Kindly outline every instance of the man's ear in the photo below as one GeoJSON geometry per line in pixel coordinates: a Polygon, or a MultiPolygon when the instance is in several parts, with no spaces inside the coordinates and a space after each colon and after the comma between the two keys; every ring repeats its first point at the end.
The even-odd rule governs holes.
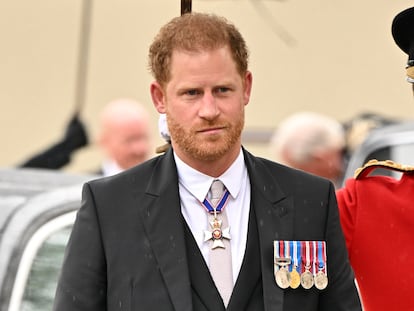
{"type": "Polygon", "coordinates": [[[158,112],[159,113],[164,114],[162,113],[166,113],[165,100],[164,90],[158,82],[155,81],[151,83],[150,88],[151,97],[153,102],[154,106],[158,112]]]}
{"type": "Polygon", "coordinates": [[[252,78],[253,80],[252,73],[249,71],[247,71],[244,78],[244,105],[247,105],[249,102],[251,93],[252,85],[252,78]]]}

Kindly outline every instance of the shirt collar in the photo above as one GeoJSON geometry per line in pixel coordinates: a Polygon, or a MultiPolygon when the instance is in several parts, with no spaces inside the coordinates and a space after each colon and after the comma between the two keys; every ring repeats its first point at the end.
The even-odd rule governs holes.
{"type": "Polygon", "coordinates": [[[216,178],[206,175],[194,169],[182,161],[174,151],[174,156],[177,168],[179,183],[184,187],[195,197],[201,202],[204,200],[210,188],[212,181],[216,179],[220,179],[228,190],[233,198],[237,197],[241,188],[241,181],[245,180],[244,175],[246,175],[247,171],[242,150],[240,149],[239,155],[229,168],[220,176],[216,178]]]}
{"type": "Polygon", "coordinates": [[[117,174],[123,171],[123,170],[115,161],[108,159],[107,159],[103,161],[102,166],[102,171],[104,176],[109,176],[117,174]]]}

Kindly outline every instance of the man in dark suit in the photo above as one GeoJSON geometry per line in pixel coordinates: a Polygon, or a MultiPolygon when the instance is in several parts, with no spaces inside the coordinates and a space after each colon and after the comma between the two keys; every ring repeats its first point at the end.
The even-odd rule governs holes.
{"type": "Polygon", "coordinates": [[[178,310],[242,310],[319,311],[361,310],[360,304],[340,225],[333,184],[329,181],[252,155],[241,146],[241,134],[244,124],[244,108],[249,102],[253,77],[248,68],[248,50],[240,33],[230,22],[214,15],[191,13],[175,18],[162,28],[150,47],[149,64],[156,81],[151,84],[151,96],[158,112],[166,115],[172,146],[162,155],[117,175],[85,183],[82,204],[67,249],[56,295],[54,310],[178,310]],[[225,187],[220,203],[215,205],[214,196],[204,199],[218,179],[225,187]]]}

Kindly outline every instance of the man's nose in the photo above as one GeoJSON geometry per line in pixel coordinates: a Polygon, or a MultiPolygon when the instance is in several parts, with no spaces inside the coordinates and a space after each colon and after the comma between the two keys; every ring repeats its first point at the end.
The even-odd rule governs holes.
{"type": "Polygon", "coordinates": [[[199,112],[199,116],[202,118],[211,120],[212,119],[216,118],[219,114],[219,109],[217,100],[213,94],[209,92],[206,92],[201,100],[199,112]]]}

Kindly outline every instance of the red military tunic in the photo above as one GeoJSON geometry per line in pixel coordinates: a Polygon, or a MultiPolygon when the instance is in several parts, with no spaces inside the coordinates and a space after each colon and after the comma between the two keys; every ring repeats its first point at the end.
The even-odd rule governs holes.
{"type": "Polygon", "coordinates": [[[341,222],[345,236],[351,264],[355,273],[365,311],[398,310],[414,310],[413,300],[414,296],[414,167],[403,166],[389,161],[379,161],[374,160],[369,162],[357,173],[355,178],[348,179],[344,188],[337,190],[337,196],[341,222]],[[401,179],[385,176],[368,176],[370,172],[377,167],[381,167],[404,172],[401,179]]]}

